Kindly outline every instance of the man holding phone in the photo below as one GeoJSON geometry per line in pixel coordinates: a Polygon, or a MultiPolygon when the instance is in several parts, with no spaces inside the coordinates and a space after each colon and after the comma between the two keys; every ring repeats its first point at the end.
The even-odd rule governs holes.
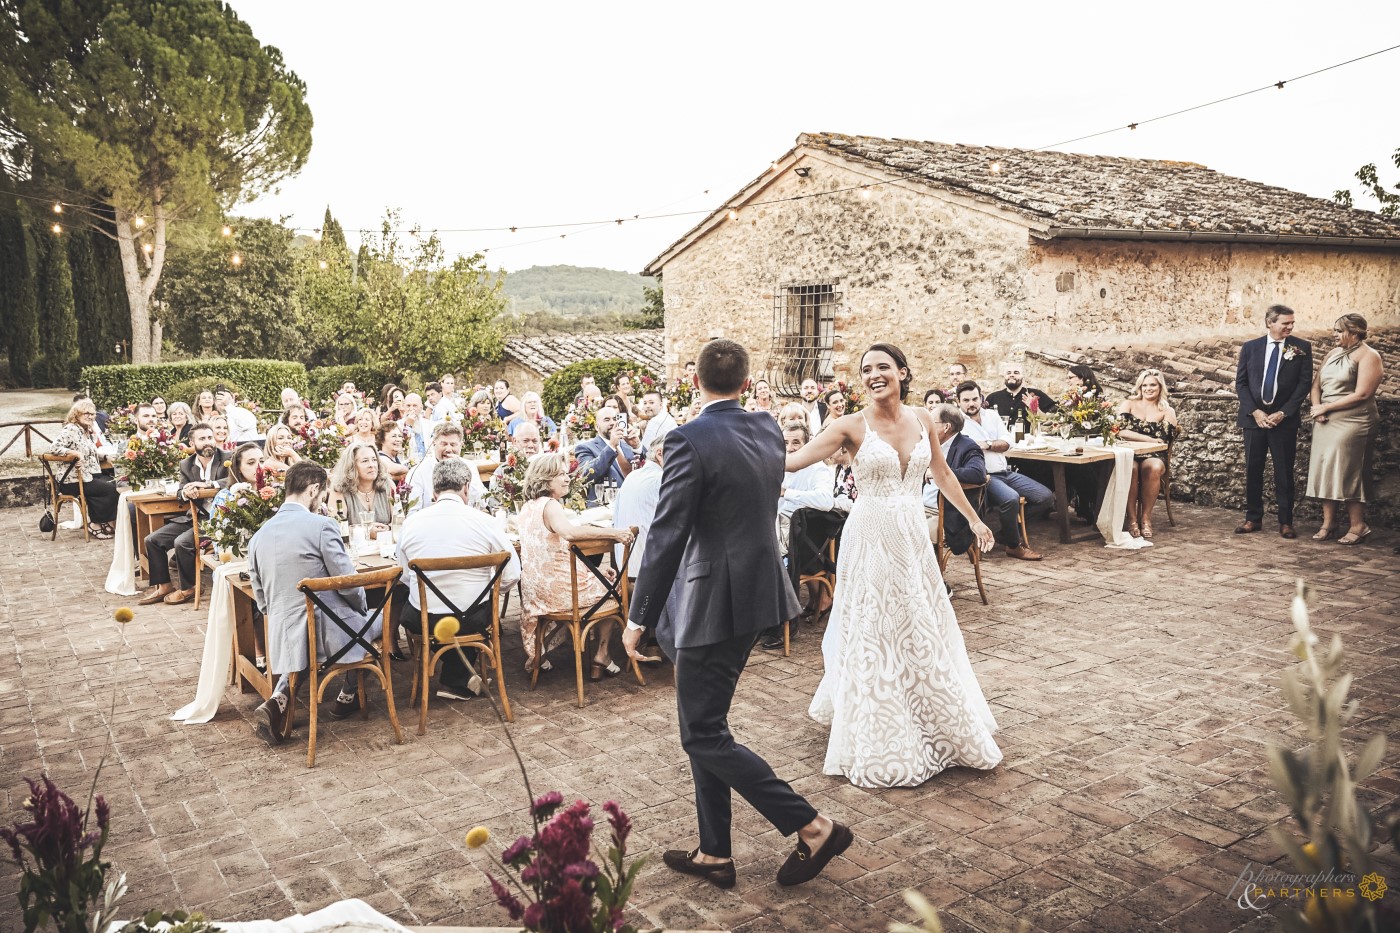
{"type": "Polygon", "coordinates": [[[575,451],[579,469],[587,475],[587,504],[592,507],[599,504],[598,484],[609,481],[618,487],[632,470],[632,465],[639,452],[632,444],[638,444],[635,428],[627,427],[626,415],[606,406],[598,410],[596,417],[597,436],[577,445],[575,451]]]}

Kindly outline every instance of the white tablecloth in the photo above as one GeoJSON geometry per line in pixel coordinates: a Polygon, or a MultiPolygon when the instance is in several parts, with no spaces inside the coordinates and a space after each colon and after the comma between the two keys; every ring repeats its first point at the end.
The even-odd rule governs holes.
{"type": "Polygon", "coordinates": [[[217,711],[229,681],[232,662],[235,621],[234,585],[230,578],[248,569],[246,560],[232,560],[217,567],[209,591],[210,599],[204,647],[195,699],[172,715],[172,720],[182,720],[186,724],[204,723],[210,721],[217,711]]]}
{"type": "Polygon", "coordinates": [[[128,500],[131,490],[127,490],[120,493],[116,514],[113,556],[105,584],[105,591],[116,595],[133,596],[137,594],[135,570],[136,557],[130,509],[128,500]]]}
{"type": "MultiPolygon", "coordinates": [[[[408,933],[407,929],[359,899],[347,899],[307,915],[298,914],[280,921],[262,920],[235,922],[217,921],[218,928],[229,933],[315,933],[334,930],[340,933],[362,933],[369,930],[379,933],[408,933]]],[[[121,926],[121,922],[114,922],[106,933],[115,933],[121,926]]]]}
{"type": "Polygon", "coordinates": [[[1097,526],[1106,541],[1106,548],[1123,549],[1139,549],[1152,546],[1151,542],[1139,537],[1133,537],[1122,530],[1128,504],[1128,496],[1131,483],[1131,472],[1134,468],[1134,451],[1128,448],[1114,447],[1112,451],[1115,459],[1112,472],[1107,483],[1098,517],[1097,526]]]}

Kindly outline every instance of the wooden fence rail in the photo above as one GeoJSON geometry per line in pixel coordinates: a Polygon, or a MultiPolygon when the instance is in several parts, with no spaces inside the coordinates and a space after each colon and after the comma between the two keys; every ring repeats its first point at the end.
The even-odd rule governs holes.
{"type": "Polygon", "coordinates": [[[48,443],[52,443],[52,439],[39,430],[35,425],[62,425],[62,421],[53,420],[49,421],[29,422],[12,422],[0,423],[0,430],[8,428],[20,428],[11,439],[0,450],[0,457],[3,457],[20,438],[24,437],[24,454],[26,458],[33,458],[33,436],[37,435],[41,439],[48,443]]]}

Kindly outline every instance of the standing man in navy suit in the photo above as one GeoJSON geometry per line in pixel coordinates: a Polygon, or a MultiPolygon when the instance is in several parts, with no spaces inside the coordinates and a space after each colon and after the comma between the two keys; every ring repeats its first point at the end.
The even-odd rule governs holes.
{"type": "Polygon", "coordinates": [[[1269,307],[1264,315],[1268,334],[1242,345],[1235,379],[1240,406],[1237,422],[1244,434],[1246,478],[1245,521],[1234,530],[1237,535],[1262,530],[1263,515],[1264,459],[1271,456],[1281,537],[1294,540],[1293,511],[1295,492],[1295,462],[1301,405],[1309,390],[1313,376],[1310,343],[1292,336],[1295,320],[1294,310],[1280,304],[1269,307]]]}
{"type": "Polygon", "coordinates": [[[749,353],[735,341],[715,340],[705,345],[696,361],[702,413],[664,438],[664,467],[658,503],[638,577],[624,644],[634,658],[644,629],[656,628],[657,640],[675,665],[675,686],[682,744],[690,759],[699,827],[699,847],[664,852],[664,862],[675,871],[699,876],[722,888],[733,887],[736,877],[731,854],[731,791],[736,791],[784,835],[799,834],[796,847],[776,877],[785,886],[811,880],[852,842],[850,829],[822,815],[775,773],[763,759],[733,739],[727,719],[737,682],[760,633],[776,620],[796,617],[799,607],[779,553],[775,521],[785,470],[784,439],[774,419],[765,412],[745,412],[737,402],[749,374],[749,353]]]}

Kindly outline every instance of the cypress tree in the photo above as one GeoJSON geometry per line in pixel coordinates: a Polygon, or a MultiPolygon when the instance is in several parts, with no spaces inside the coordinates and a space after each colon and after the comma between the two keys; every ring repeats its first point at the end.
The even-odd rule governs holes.
{"type": "Polygon", "coordinates": [[[331,213],[329,206],[327,206],[323,221],[321,241],[323,253],[333,253],[338,256],[348,253],[348,247],[343,228],[331,213]]]}
{"type": "Polygon", "coordinates": [[[39,248],[39,304],[38,325],[39,341],[44,361],[44,372],[33,374],[48,385],[63,387],[69,385],[73,363],[78,353],[78,331],[75,313],[74,295],[66,235],[49,233],[36,243],[39,248]]]}
{"type": "Polygon", "coordinates": [[[33,267],[31,262],[32,244],[23,221],[29,214],[28,207],[17,199],[11,197],[0,212],[0,282],[6,283],[0,290],[0,316],[3,320],[12,381],[23,386],[32,384],[31,372],[37,350],[37,304],[33,267]]]}

